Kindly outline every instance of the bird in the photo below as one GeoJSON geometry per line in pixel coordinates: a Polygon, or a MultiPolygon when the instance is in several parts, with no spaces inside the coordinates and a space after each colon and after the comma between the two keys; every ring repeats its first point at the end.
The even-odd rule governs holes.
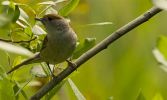
{"type": "Polygon", "coordinates": [[[40,52],[39,52],[35,54],[31,57],[25,60],[19,64],[15,66],[6,73],[9,74],[16,70],[24,65],[26,65],[34,63],[46,62],[48,64],[53,64],[53,65],[61,63],[65,61],[69,62],[67,63],[72,63],[71,61],[67,60],[67,59],[71,57],[76,47],[77,41],[77,36],[73,29],[72,28],[67,20],[63,17],[57,14],[49,14],[45,15],[41,18],[35,18],[35,20],[40,21],[44,26],[46,30],[47,34],[45,38],[44,39],[42,48],[41,48],[40,52]]]}

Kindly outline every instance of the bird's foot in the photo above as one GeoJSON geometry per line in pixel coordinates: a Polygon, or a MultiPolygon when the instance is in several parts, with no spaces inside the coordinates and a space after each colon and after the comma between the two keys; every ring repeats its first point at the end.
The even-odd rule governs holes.
{"type": "Polygon", "coordinates": [[[50,74],[52,77],[53,78],[57,77],[54,75],[54,66],[52,70],[50,65],[48,64],[50,63],[47,63],[48,68],[50,72],[50,74]]]}
{"type": "Polygon", "coordinates": [[[73,68],[75,68],[77,65],[71,61],[70,60],[66,60],[66,62],[69,64],[67,65],[73,68]]]}

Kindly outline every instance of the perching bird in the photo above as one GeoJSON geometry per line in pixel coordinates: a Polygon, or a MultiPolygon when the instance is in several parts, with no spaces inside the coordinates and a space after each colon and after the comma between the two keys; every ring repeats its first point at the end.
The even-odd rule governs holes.
{"type": "Polygon", "coordinates": [[[19,68],[24,65],[41,62],[45,62],[51,64],[57,64],[62,62],[68,59],[72,54],[76,47],[77,40],[77,36],[76,34],[71,27],[67,21],[62,17],[58,15],[52,14],[48,14],[41,18],[34,18],[37,20],[41,22],[45,27],[48,34],[46,36],[43,43],[43,46],[40,52],[36,54],[32,57],[26,60],[19,64],[14,67],[9,71],[6,73],[8,74],[19,68]]]}

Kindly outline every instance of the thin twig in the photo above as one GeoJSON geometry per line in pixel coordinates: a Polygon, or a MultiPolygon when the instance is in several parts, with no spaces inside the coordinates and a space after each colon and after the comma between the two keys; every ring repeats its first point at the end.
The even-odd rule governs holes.
{"type": "Polygon", "coordinates": [[[17,43],[30,42],[38,38],[36,37],[32,38],[34,39],[26,40],[16,41],[3,39],[0,39],[0,41],[7,42],[17,43]]]}
{"type": "Polygon", "coordinates": [[[94,47],[82,55],[74,62],[77,66],[75,67],[71,67],[69,66],[56,77],[54,78],[48,83],[39,90],[36,94],[31,97],[31,100],[37,100],[44,96],[47,93],[53,88],[56,86],[64,79],[74,71],[82,64],[89,60],[90,58],[94,56],[101,51],[105,49],[112,43],[128,32],[135,28],[141,24],[147,21],[152,17],[161,11],[162,11],[162,10],[156,7],[152,7],[152,8],[143,14],[127,24],[122,27],[114,32],[109,36],[99,43],[94,47]]]}

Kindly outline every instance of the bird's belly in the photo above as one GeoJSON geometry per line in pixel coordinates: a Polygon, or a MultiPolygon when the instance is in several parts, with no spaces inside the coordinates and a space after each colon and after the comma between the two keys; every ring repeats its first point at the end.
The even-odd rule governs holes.
{"type": "Polygon", "coordinates": [[[41,56],[42,60],[50,63],[51,64],[57,64],[62,62],[69,58],[72,54],[75,48],[76,44],[76,42],[75,41],[71,41],[70,37],[66,38],[62,39],[64,40],[60,39],[54,39],[53,41],[49,40],[48,41],[47,46],[46,44],[46,48],[44,48],[41,52],[41,56]],[[57,41],[54,41],[55,40],[57,41]]]}

